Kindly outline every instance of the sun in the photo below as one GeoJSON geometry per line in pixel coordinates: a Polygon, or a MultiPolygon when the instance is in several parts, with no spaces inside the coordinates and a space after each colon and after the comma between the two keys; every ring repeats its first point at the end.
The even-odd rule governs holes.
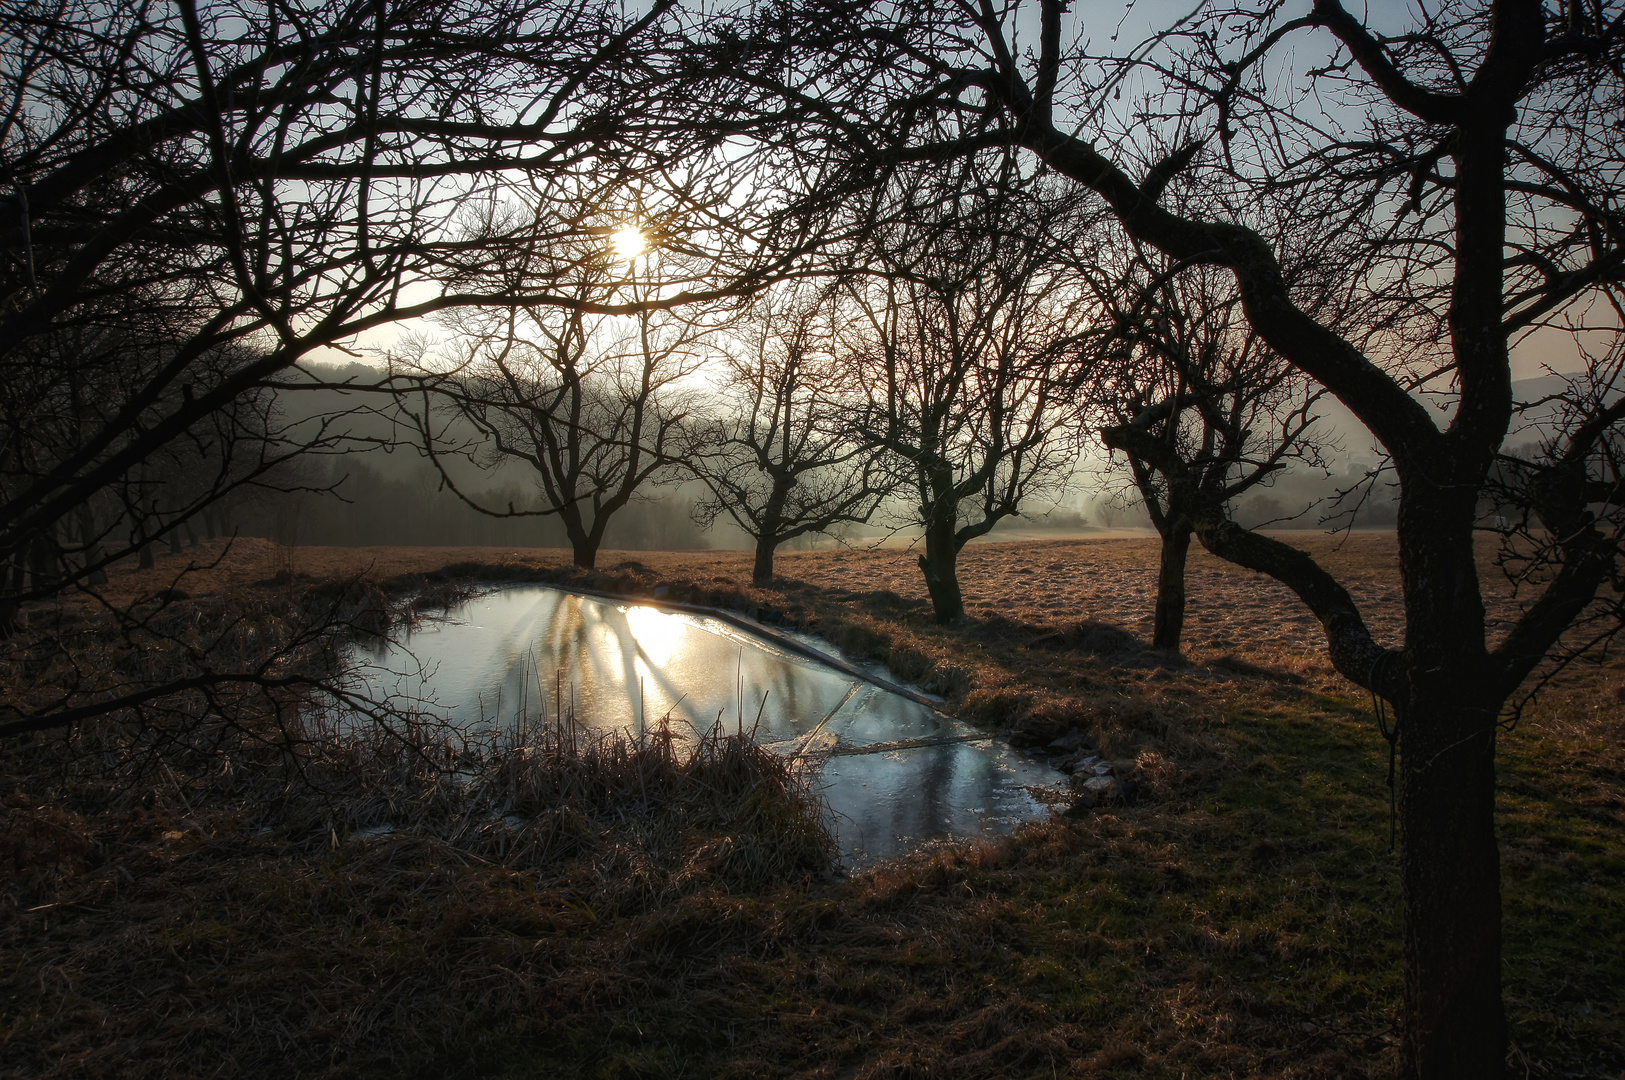
{"type": "Polygon", "coordinates": [[[647,246],[646,239],[638,229],[630,225],[621,228],[612,234],[610,238],[615,255],[620,258],[631,260],[644,252],[647,246]]]}

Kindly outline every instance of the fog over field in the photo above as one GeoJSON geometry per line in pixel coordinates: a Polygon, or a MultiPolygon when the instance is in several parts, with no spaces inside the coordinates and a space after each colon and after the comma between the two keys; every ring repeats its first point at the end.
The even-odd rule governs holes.
{"type": "MultiPolygon", "coordinates": [[[[267,489],[241,495],[229,512],[230,526],[241,533],[297,544],[374,545],[506,545],[555,548],[568,546],[561,527],[552,515],[496,517],[477,511],[442,484],[439,472],[424,456],[411,431],[393,421],[387,394],[320,389],[280,393],[278,405],[289,422],[341,415],[334,427],[348,438],[334,453],[309,457],[278,476],[280,481],[321,490],[285,494],[267,489]]],[[[1235,520],[1245,527],[1302,530],[1393,528],[1398,494],[1389,471],[1370,477],[1380,460],[1338,403],[1326,402],[1322,427],[1329,450],[1324,468],[1297,462],[1232,507],[1235,520]]],[[[1058,500],[1040,501],[1000,523],[987,540],[1150,531],[1142,501],[1121,472],[1111,470],[1097,441],[1081,453],[1072,480],[1058,500]]],[[[697,525],[692,511],[705,492],[698,480],[686,477],[656,481],[610,523],[606,546],[630,550],[747,549],[752,540],[724,516],[706,529],[697,525]]],[[[531,469],[510,460],[484,469],[460,454],[442,458],[446,469],[489,507],[538,508],[537,481],[531,469]]],[[[787,543],[786,551],[837,544],[910,544],[919,538],[903,514],[882,512],[872,525],[845,526],[832,535],[813,535],[787,543]]],[[[376,384],[380,370],[365,363],[305,366],[314,378],[331,383],[376,384]]],[[[1564,378],[1549,375],[1515,382],[1514,391],[1520,401],[1535,401],[1563,390],[1564,378]]],[[[1534,438],[1549,407],[1527,413],[1510,441],[1534,438]]],[[[455,429],[472,441],[476,434],[465,424],[455,429]]]]}

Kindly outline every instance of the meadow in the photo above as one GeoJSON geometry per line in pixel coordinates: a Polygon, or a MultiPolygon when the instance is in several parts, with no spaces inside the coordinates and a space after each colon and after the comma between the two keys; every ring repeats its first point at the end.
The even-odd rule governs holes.
{"type": "MultiPolygon", "coordinates": [[[[176,607],[207,612],[361,583],[386,606],[524,579],[723,607],[811,631],[947,698],[950,711],[1036,749],[1075,730],[1138,781],[1138,801],[1049,819],[1008,837],[947,843],[858,875],[823,867],[806,791],[732,745],[671,766],[748,813],[682,795],[661,820],[589,807],[548,833],[556,847],[469,836],[441,826],[471,794],[438,787],[379,744],[365,760],[322,759],[336,802],[306,801],[265,827],[266,789],[219,779],[220,759],[196,754],[162,761],[163,780],[120,792],[82,778],[84,755],[49,737],[7,748],[1,773],[0,1076],[1072,1076],[1357,1078],[1393,1075],[1401,984],[1398,864],[1389,847],[1388,754],[1367,696],[1330,670],[1313,619],[1276,583],[1194,551],[1184,653],[1147,649],[1157,547],[1142,537],[972,544],[960,561],[969,617],[949,628],[933,623],[913,552],[893,548],[783,553],[772,588],[751,588],[748,552],[607,552],[592,573],[570,568],[567,551],[502,548],[283,548],[259,539],[207,546],[114,574],[109,593],[133,599],[169,587],[185,563],[216,564],[188,575],[176,607]],[[418,793],[425,827],[383,836],[324,810],[393,778],[418,793]]],[[[1625,659],[1608,653],[1563,672],[1501,735],[1499,818],[1505,922],[1505,982],[1515,1076],[1625,1077],[1625,659]]],[[[1347,582],[1380,636],[1393,643],[1400,619],[1392,534],[1291,534],[1347,582]]],[[[513,756],[480,765],[519,785],[513,756]]],[[[1493,591],[1492,618],[1505,618],[1514,598],[1493,591]]]]}

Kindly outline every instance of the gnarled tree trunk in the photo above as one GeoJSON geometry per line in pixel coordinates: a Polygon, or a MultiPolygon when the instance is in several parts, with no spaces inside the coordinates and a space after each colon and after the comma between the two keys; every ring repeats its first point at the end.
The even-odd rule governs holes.
{"type": "Polygon", "coordinates": [[[771,534],[765,532],[757,539],[753,566],[752,583],[760,587],[771,583],[774,573],[774,558],[777,542],[771,534]]]}
{"type": "Polygon", "coordinates": [[[578,531],[573,531],[570,535],[574,565],[583,569],[594,569],[599,545],[599,539],[596,535],[588,534],[578,531]]]}
{"type": "Polygon", "coordinates": [[[1399,696],[1399,806],[1404,907],[1405,1000],[1401,1026],[1401,1061],[1406,1079],[1449,1080],[1500,1076],[1504,1073],[1507,1034],[1501,995],[1501,905],[1499,859],[1494,826],[1496,721],[1505,697],[1502,680],[1491,668],[1485,645],[1485,618],[1474,551],[1474,502],[1455,490],[1477,491],[1477,485],[1440,483],[1409,469],[1399,527],[1407,610],[1406,680],[1399,696]]]}
{"type": "Polygon", "coordinates": [[[1401,1027],[1401,1057],[1407,1078],[1462,1080],[1498,1077],[1504,1074],[1507,1033],[1501,998],[1501,904],[1499,860],[1494,828],[1495,720],[1498,702],[1486,698],[1484,673],[1457,665],[1440,671],[1415,673],[1400,714],[1402,757],[1398,784],[1404,909],[1405,998],[1401,1027]]]}
{"type": "Polygon", "coordinates": [[[1398,804],[1403,916],[1405,997],[1401,1020],[1401,1074],[1404,1080],[1473,1080],[1503,1076],[1507,1033],[1501,998],[1501,896],[1494,818],[1496,717],[1509,689],[1485,650],[1483,607],[1473,553],[1471,485],[1429,484],[1412,474],[1402,506],[1399,532],[1407,612],[1407,638],[1403,652],[1385,652],[1372,641],[1349,594],[1304,552],[1234,525],[1216,507],[1197,515],[1197,537],[1212,554],[1286,582],[1316,612],[1326,630],[1330,655],[1338,670],[1395,704],[1398,717],[1398,804]]]}
{"type": "Polygon", "coordinates": [[[795,481],[794,475],[775,475],[774,484],[761,517],[755,552],[752,580],[753,584],[759,586],[767,585],[772,581],[775,551],[785,526],[784,513],[790,487],[795,481]]]}
{"type": "MultiPolygon", "coordinates": [[[[78,519],[83,561],[85,566],[92,566],[101,560],[102,552],[95,526],[94,514],[88,502],[81,504],[78,510],[78,519]]],[[[108,576],[104,568],[90,571],[85,582],[92,587],[102,586],[108,584],[108,576]]]]}
{"type": "Polygon", "coordinates": [[[1193,526],[1189,519],[1181,515],[1176,520],[1169,522],[1167,531],[1162,535],[1158,584],[1152,645],[1157,648],[1175,650],[1179,648],[1186,613],[1186,567],[1193,526]]]}
{"type": "Polygon", "coordinates": [[[919,558],[937,623],[949,623],[964,616],[963,597],[957,577],[957,545],[955,525],[956,515],[938,513],[925,530],[925,554],[919,558]]]}
{"type": "Polygon", "coordinates": [[[573,565],[583,569],[594,569],[603,529],[596,522],[594,528],[590,530],[586,527],[583,515],[573,502],[560,508],[559,517],[571,546],[573,565]]]}

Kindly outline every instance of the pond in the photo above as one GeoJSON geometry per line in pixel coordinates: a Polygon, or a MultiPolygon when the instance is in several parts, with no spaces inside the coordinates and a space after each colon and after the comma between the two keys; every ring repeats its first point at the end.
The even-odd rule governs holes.
{"type": "Polygon", "coordinates": [[[528,585],[493,591],[416,626],[399,643],[354,647],[372,697],[394,696],[465,728],[516,724],[519,718],[571,714],[588,727],[636,730],[667,715],[702,732],[716,724],[756,731],[757,740],[775,752],[809,754],[832,810],[844,864],[855,868],[943,837],[1005,832],[1048,813],[1028,788],[1056,785],[1061,775],[935,709],[920,691],[892,684],[883,669],[853,663],[817,639],[776,631],[748,632],[722,616],[688,613],[528,585]]]}

